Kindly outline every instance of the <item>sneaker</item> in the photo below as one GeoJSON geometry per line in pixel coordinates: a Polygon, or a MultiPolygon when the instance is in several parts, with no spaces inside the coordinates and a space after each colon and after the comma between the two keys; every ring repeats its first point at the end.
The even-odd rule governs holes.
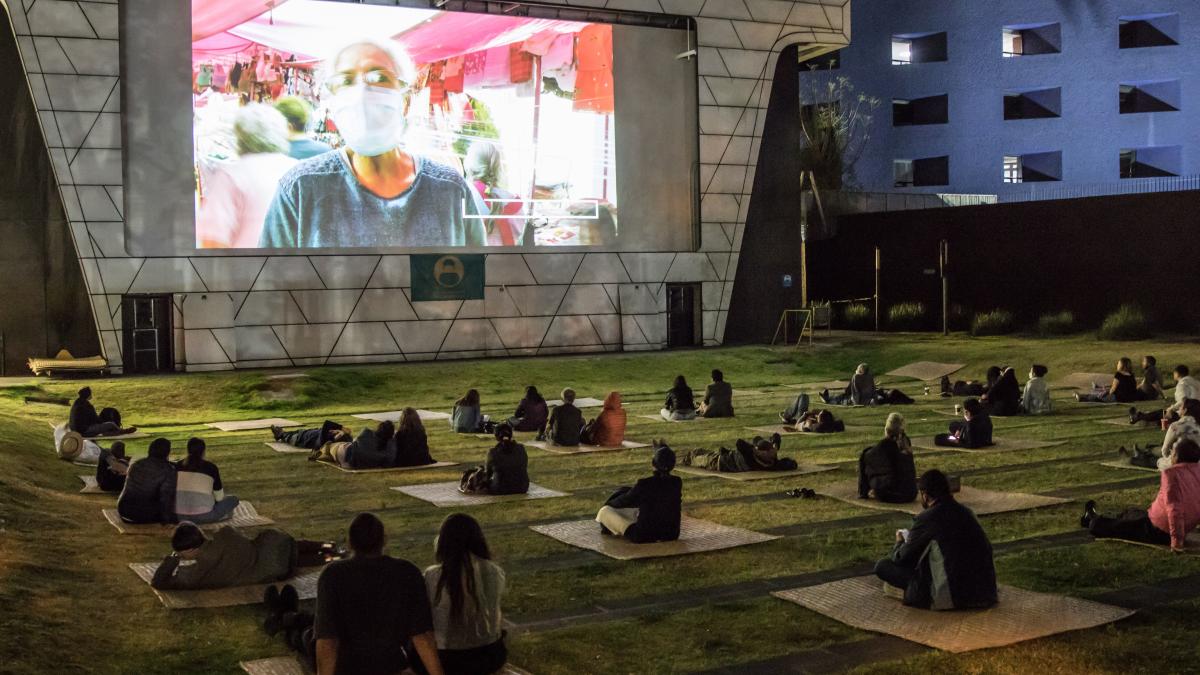
{"type": "Polygon", "coordinates": [[[781,448],[782,436],[777,432],[772,434],[769,440],[776,450],[778,450],[781,448]]]}
{"type": "Polygon", "coordinates": [[[1093,500],[1088,500],[1085,505],[1083,514],[1080,519],[1080,524],[1081,528],[1088,529],[1091,523],[1098,515],[1096,509],[1097,503],[1093,500]]]}
{"type": "Polygon", "coordinates": [[[1125,447],[1124,446],[1120,446],[1117,451],[1119,456],[1128,458],[1133,456],[1133,452],[1132,452],[1125,447]]]}
{"type": "Polygon", "coordinates": [[[823,391],[819,392],[818,396],[824,403],[828,404],[830,403],[829,390],[825,388],[823,391]]]}
{"type": "Polygon", "coordinates": [[[282,612],[280,601],[280,595],[278,587],[270,584],[264,591],[263,598],[263,602],[269,614],[277,614],[282,612]]]}
{"type": "Polygon", "coordinates": [[[283,613],[294,612],[298,611],[300,598],[295,587],[290,584],[285,584],[279,592],[279,605],[283,613]]]}
{"type": "Polygon", "coordinates": [[[132,434],[137,432],[138,428],[133,426],[120,430],[120,435],[127,435],[132,434]]]}
{"type": "Polygon", "coordinates": [[[940,392],[942,395],[951,394],[952,392],[952,386],[950,380],[948,376],[943,376],[940,380],[940,392]]]}
{"type": "Polygon", "coordinates": [[[778,415],[781,422],[786,425],[794,423],[788,419],[785,413],[781,412],[778,415]]]}
{"type": "Polygon", "coordinates": [[[274,441],[279,441],[281,438],[284,430],[280,427],[273,424],[270,428],[274,441]]]}
{"type": "Polygon", "coordinates": [[[1075,402],[1079,402],[1081,401],[1080,394],[1077,392],[1073,394],[1075,402]]]}
{"type": "Polygon", "coordinates": [[[678,459],[678,463],[682,466],[692,466],[692,451],[687,451],[682,454],[678,459]]]}

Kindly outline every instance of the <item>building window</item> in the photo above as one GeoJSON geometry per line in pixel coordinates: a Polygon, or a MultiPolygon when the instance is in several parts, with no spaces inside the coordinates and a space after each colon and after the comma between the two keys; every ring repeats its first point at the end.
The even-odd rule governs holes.
{"type": "Polygon", "coordinates": [[[948,96],[944,94],[913,99],[893,99],[893,127],[908,126],[943,124],[948,123],[948,96]]]}
{"type": "Polygon", "coordinates": [[[1013,184],[1035,182],[1056,182],[1062,180],[1062,152],[1057,150],[1052,152],[1029,153],[1022,155],[1011,155],[1003,157],[1003,182],[1013,184]]]}
{"type": "Polygon", "coordinates": [[[1061,35],[1061,23],[1043,23],[1041,24],[1018,24],[1003,27],[1002,32],[1003,57],[1011,57],[1053,54],[1061,53],[1062,40],[1061,35]]]}
{"type": "Polygon", "coordinates": [[[892,47],[892,65],[907,65],[934,62],[943,62],[948,60],[947,41],[947,35],[944,31],[935,33],[921,33],[893,35],[891,43],[892,47]]]}
{"type": "Polygon", "coordinates": [[[1125,82],[1119,83],[1119,114],[1131,114],[1180,111],[1180,80],[1167,80],[1165,81],[1145,81],[1125,82]]]}
{"type": "Polygon", "coordinates": [[[1180,146],[1151,146],[1138,148],[1129,148],[1120,150],[1120,178],[1125,179],[1177,176],[1181,174],[1182,162],[1182,151],[1180,146]]]}
{"type": "Polygon", "coordinates": [[[1179,45],[1179,13],[1159,13],[1119,17],[1119,49],[1132,49],[1179,45]]]}
{"type": "Polygon", "coordinates": [[[894,186],[899,188],[906,187],[921,187],[944,186],[949,184],[949,156],[940,156],[917,159],[897,159],[893,161],[894,186]]]}
{"type": "Polygon", "coordinates": [[[1056,118],[1061,117],[1061,88],[1050,88],[1008,91],[1004,93],[1003,110],[1003,119],[1010,120],[1056,118]]]}

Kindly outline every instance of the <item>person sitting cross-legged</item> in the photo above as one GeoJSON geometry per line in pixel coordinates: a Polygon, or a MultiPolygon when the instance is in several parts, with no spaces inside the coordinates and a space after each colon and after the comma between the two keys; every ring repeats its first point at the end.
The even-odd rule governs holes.
{"type": "Polygon", "coordinates": [[[401,413],[400,419],[391,442],[394,446],[394,451],[387,451],[394,456],[393,466],[401,467],[422,466],[435,463],[435,459],[431,456],[428,443],[428,436],[417,410],[411,407],[405,407],[401,413]]]}
{"type": "Polygon", "coordinates": [[[1174,395],[1174,404],[1164,410],[1158,410],[1150,412],[1140,412],[1134,407],[1129,407],[1130,424],[1145,423],[1159,424],[1162,419],[1166,419],[1170,422],[1176,421],[1180,416],[1185,401],[1189,399],[1200,399],[1200,381],[1190,375],[1190,367],[1180,364],[1173,370],[1173,378],[1175,382],[1174,395]]]}
{"type": "Polygon", "coordinates": [[[868,364],[862,363],[857,366],[849,384],[841,394],[830,394],[828,388],[818,394],[824,403],[834,405],[872,405],[876,403],[877,395],[874,377],[868,364]]]}
{"type": "Polygon", "coordinates": [[[1110,403],[1114,402],[1125,403],[1137,401],[1137,381],[1132,372],[1132,361],[1127,357],[1121,357],[1117,363],[1111,384],[1107,387],[1094,387],[1090,393],[1075,393],[1075,399],[1080,402],[1091,402],[1110,403]]]}
{"type": "Polygon", "coordinates": [[[177,473],[177,482],[175,502],[175,511],[178,520],[204,524],[217,522],[229,518],[240,501],[238,497],[231,495],[225,495],[218,467],[205,458],[206,445],[202,438],[192,437],[187,444],[187,456],[176,463],[177,473]]]}
{"type": "Polygon", "coordinates": [[[955,501],[946,475],[937,469],[924,472],[918,482],[918,494],[924,510],[915,517],[909,529],[896,531],[896,542],[891,555],[876,564],[875,574],[888,585],[903,592],[903,604],[913,607],[938,610],[992,607],[998,600],[992,545],[972,510],[955,501]]]}
{"type": "Polygon", "coordinates": [[[884,438],[877,444],[864,450],[859,461],[859,497],[863,499],[874,499],[888,503],[908,503],[913,501],[918,494],[915,465],[910,441],[905,431],[904,418],[896,412],[887,417],[884,429],[884,438]]]}
{"type": "Polygon", "coordinates": [[[538,432],[538,440],[544,440],[549,411],[547,403],[534,385],[526,386],[525,395],[518,405],[513,416],[509,418],[508,423],[513,427],[514,431],[523,432],[538,432]]]}
{"type": "Polygon", "coordinates": [[[1033,364],[1029,373],[1029,378],[1024,388],[1020,403],[1021,411],[1026,414],[1035,415],[1050,414],[1053,410],[1053,406],[1045,376],[1049,372],[1045,365],[1033,364]]]}
{"type": "Polygon", "coordinates": [[[300,429],[286,431],[281,427],[272,425],[270,429],[274,440],[299,448],[310,450],[316,450],[326,443],[336,441],[351,441],[350,430],[335,422],[326,420],[320,428],[300,429]]]}
{"type": "Polygon", "coordinates": [[[551,410],[547,424],[546,433],[550,443],[560,446],[578,446],[584,426],[583,414],[574,404],[576,397],[575,390],[566,387],[561,393],[563,403],[555,407],[551,410]]]}
{"type": "Polygon", "coordinates": [[[485,464],[464,472],[458,489],[465,494],[484,494],[503,495],[527,493],[529,488],[528,459],[525,447],[514,440],[512,427],[505,423],[498,425],[494,433],[497,443],[488,453],[485,464]]]}
{"type": "Polygon", "coordinates": [[[713,451],[699,448],[684,452],[680,460],[680,464],[725,473],[736,473],[756,471],[791,471],[797,469],[797,463],[792,458],[779,458],[782,439],[779,433],[775,433],[768,439],[757,436],[750,441],[738,439],[733,450],[723,447],[713,451]]]}
{"type": "Polygon", "coordinates": [[[390,674],[403,672],[414,661],[408,655],[414,652],[428,675],[445,675],[439,655],[431,606],[423,573],[409,561],[385,555],[385,526],[374,514],[360,513],[351,522],[348,539],[351,556],[327,565],[318,579],[315,615],[297,611],[296,591],[288,585],[274,598],[269,591],[265,599],[268,611],[264,626],[270,635],[284,629],[286,642],[317,675],[333,675],[337,673],[390,674]]]}
{"type": "Polygon", "coordinates": [[[1175,448],[1178,444],[1186,440],[1190,440],[1200,443],[1200,400],[1192,399],[1186,399],[1183,404],[1179,418],[1168,426],[1160,451],[1161,456],[1157,460],[1156,465],[1159,470],[1164,470],[1173,464],[1172,455],[1175,448]]]}
{"type": "Polygon", "coordinates": [[[478,390],[470,388],[462,398],[456,401],[453,407],[449,424],[451,429],[457,433],[481,433],[488,421],[481,411],[481,399],[478,390]]]}
{"type": "Polygon", "coordinates": [[[105,408],[98,413],[91,402],[92,392],[91,388],[85,386],[79,390],[77,399],[72,403],[68,424],[69,429],[78,433],[85,438],[92,438],[100,436],[126,435],[137,431],[136,427],[122,428],[121,423],[121,414],[114,408],[105,408]]]}
{"type": "Polygon", "coordinates": [[[1020,414],[1021,389],[1012,367],[1005,367],[997,380],[981,398],[981,402],[986,405],[991,416],[1012,416],[1020,414]]]}
{"type": "Polygon", "coordinates": [[[281,581],[294,575],[297,568],[323,565],[328,557],[336,553],[334,543],[298,540],[278,529],[261,529],[252,538],[233,527],[221,527],[209,539],[195,523],[182,521],[175,527],[171,541],[173,552],[164,558],[151,580],[151,587],[162,590],[189,590],[225,588],[281,581]]]}
{"type": "Polygon", "coordinates": [[[633,487],[623,487],[617,490],[597,513],[596,520],[601,525],[601,534],[621,536],[634,543],[648,543],[677,540],[680,534],[682,491],[682,482],[679,477],[671,474],[676,464],[675,454],[662,439],[654,442],[655,449],[652,460],[653,476],[639,479],[633,487]]]}
{"type": "Polygon", "coordinates": [[[692,389],[688,386],[683,375],[678,375],[674,381],[672,389],[668,392],[668,396],[659,414],[667,421],[682,421],[696,419],[696,407],[694,401],[692,389]]]}
{"type": "Polygon", "coordinates": [[[124,522],[138,524],[175,522],[175,511],[177,476],[176,466],[168,461],[171,449],[170,441],[165,438],[156,438],[150,443],[147,457],[131,464],[127,473],[125,483],[117,502],[118,513],[124,522]]]}
{"type": "Polygon", "coordinates": [[[964,420],[951,422],[949,426],[949,433],[939,434],[934,437],[935,446],[958,447],[975,449],[993,445],[992,436],[993,427],[991,420],[983,406],[976,398],[965,400],[962,406],[964,420]]]}
{"type": "Polygon", "coordinates": [[[1141,364],[1143,371],[1143,376],[1137,387],[1136,394],[1137,400],[1150,401],[1162,400],[1164,396],[1160,374],[1157,368],[1157,362],[1155,357],[1151,355],[1145,355],[1142,360],[1141,364]]]}
{"type": "Polygon", "coordinates": [[[1174,551],[1184,551],[1187,535],[1200,525],[1200,446],[1194,439],[1184,439],[1174,446],[1170,465],[1161,472],[1159,493],[1148,510],[1128,509],[1115,518],[1097,514],[1095,501],[1088,501],[1080,522],[1095,538],[1114,538],[1171,547],[1174,551]]]}
{"type": "Polygon", "coordinates": [[[711,371],[712,382],[706,387],[704,399],[698,409],[698,414],[703,417],[710,418],[734,417],[734,409],[732,403],[733,390],[730,384],[724,381],[722,370],[715,369],[711,371]]]}
{"type": "Polygon", "coordinates": [[[596,418],[586,424],[582,434],[580,443],[604,447],[614,447],[621,446],[624,441],[627,422],[627,414],[622,405],[620,392],[612,391],[605,398],[602,409],[596,418]]]}
{"type": "Polygon", "coordinates": [[[99,488],[105,492],[120,493],[124,487],[130,464],[125,451],[125,443],[121,441],[114,441],[110,449],[102,449],[98,461],[95,477],[99,488]]]}

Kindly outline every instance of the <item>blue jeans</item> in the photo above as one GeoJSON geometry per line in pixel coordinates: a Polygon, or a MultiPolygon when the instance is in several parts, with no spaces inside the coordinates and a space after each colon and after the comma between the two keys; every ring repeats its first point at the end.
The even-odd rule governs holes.
{"type": "Polygon", "coordinates": [[[208,524],[217,522],[228,519],[240,502],[237,496],[229,495],[214,504],[213,508],[210,512],[203,514],[180,517],[180,520],[188,520],[197,524],[208,524]]]}

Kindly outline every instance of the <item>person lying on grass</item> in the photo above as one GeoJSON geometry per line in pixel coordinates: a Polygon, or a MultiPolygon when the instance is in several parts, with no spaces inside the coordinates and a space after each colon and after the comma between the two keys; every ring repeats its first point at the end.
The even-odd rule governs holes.
{"type": "Polygon", "coordinates": [[[351,441],[351,431],[340,424],[326,419],[320,428],[300,429],[286,432],[282,427],[271,425],[270,430],[274,441],[285,443],[294,447],[310,450],[316,450],[326,443],[337,441],[351,441]]]}
{"type": "Polygon", "coordinates": [[[863,450],[859,460],[859,477],[858,484],[859,498],[872,499],[888,503],[908,503],[913,501],[918,494],[915,465],[910,440],[906,433],[904,417],[897,413],[891,413],[887,418],[884,429],[884,438],[875,445],[863,450]]]}
{"type": "Polygon", "coordinates": [[[322,461],[336,464],[346,469],[357,470],[391,467],[395,465],[395,457],[396,447],[391,442],[395,433],[395,425],[389,421],[383,421],[373,430],[365,427],[352,442],[343,437],[326,443],[309,456],[309,461],[322,461]]]}
{"type": "Polygon", "coordinates": [[[195,523],[184,521],[175,526],[171,541],[172,553],[163,558],[150,583],[153,588],[163,590],[185,590],[216,589],[275,582],[295,576],[297,568],[323,565],[339,554],[334,543],[298,540],[278,529],[262,529],[251,538],[234,527],[221,527],[209,539],[195,523]]]}
{"type": "Polygon", "coordinates": [[[793,459],[779,457],[782,439],[781,434],[775,433],[768,440],[758,435],[750,441],[738,439],[733,450],[723,447],[712,451],[701,448],[685,451],[680,459],[680,464],[719,472],[730,473],[757,471],[792,471],[797,469],[797,463],[793,459]]]}
{"type": "Polygon", "coordinates": [[[845,431],[845,424],[836,418],[831,411],[822,409],[814,410],[803,413],[794,425],[795,431],[807,433],[836,433],[845,431]]]}
{"type": "Polygon", "coordinates": [[[676,455],[664,440],[660,439],[653,442],[655,448],[652,460],[653,473],[650,477],[639,479],[633,487],[622,487],[613,493],[597,513],[596,518],[603,535],[621,536],[634,543],[648,543],[678,540],[680,532],[682,492],[682,480],[677,476],[671,475],[676,463],[676,455]]]}

